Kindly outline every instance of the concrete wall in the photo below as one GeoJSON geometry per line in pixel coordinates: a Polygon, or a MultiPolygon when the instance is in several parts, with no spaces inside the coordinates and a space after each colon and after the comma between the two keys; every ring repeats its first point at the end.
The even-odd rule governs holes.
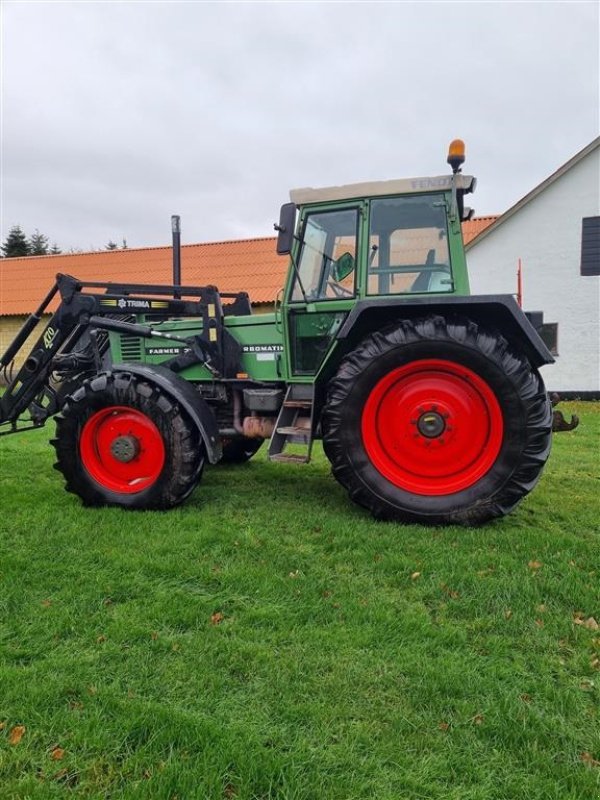
{"type": "MultiPolygon", "coordinates": [[[[27,318],[27,315],[21,316],[10,316],[0,317],[0,355],[4,353],[19,331],[27,318]]],[[[51,315],[45,315],[25,344],[15,362],[15,366],[14,371],[21,366],[25,358],[43,331],[51,315]]],[[[4,376],[0,374],[0,385],[5,385],[4,376]]]]}
{"type": "Polygon", "coordinates": [[[472,294],[503,293],[517,293],[517,262],[521,257],[523,268],[523,306],[525,310],[543,310],[545,322],[558,322],[558,356],[555,364],[544,367],[542,373],[549,390],[571,392],[600,391],[600,276],[580,276],[582,217],[600,216],[600,148],[596,148],[499,226],[469,248],[467,256],[472,294]]]}

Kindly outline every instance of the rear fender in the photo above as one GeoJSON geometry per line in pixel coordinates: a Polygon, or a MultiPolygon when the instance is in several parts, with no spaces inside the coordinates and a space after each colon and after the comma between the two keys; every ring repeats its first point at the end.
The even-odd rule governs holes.
{"type": "Polygon", "coordinates": [[[114,364],[110,371],[115,373],[121,371],[129,373],[155,384],[184,409],[197,427],[201,435],[206,451],[209,462],[214,464],[221,460],[222,449],[216,420],[210,408],[200,395],[195,391],[190,383],[168,369],[157,365],[152,366],[137,364],[114,364]]]}
{"type": "Polygon", "coordinates": [[[388,297],[384,299],[362,300],[357,302],[337,334],[338,341],[345,344],[341,350],[351,349],[355,343],[371,332],[382,328],[398,319],[406,320],[433,314],[456,314],[466,317],[483,326],[495,329],[519,352],[524,353],[531,365],[537,368],[554,362],[554,358],[525,314],[511,295],[455,296],[445,298],[440,295],[407,299],[388,297]]]}

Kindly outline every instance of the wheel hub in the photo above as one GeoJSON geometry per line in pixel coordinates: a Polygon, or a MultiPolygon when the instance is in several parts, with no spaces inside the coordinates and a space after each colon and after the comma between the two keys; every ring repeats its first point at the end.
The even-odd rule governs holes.
{"type": "Polygon", "coordinates": [[[460,363],[442,359],[421,359],[401,366],[384,375],[373,388],[363,408],[361,427],[365,450],[374,468],[394,485],[408,492],[423,495],[448,495],[471,487],[493,467],[501,447],[503,438],[503,419],[500,407],[492,389],[477,373],[460,363]]]}
{"type": "Polygon", "coordinates": [[[417,427],[421,435],[429,439],[439,438],[444,432],[446,428],[446,424],[444,419],[440,413],[432,410],[422,413],[417,422],[417,427]]]}
{"type": "Polygon", "coordinates": [[[156,483],[163,469],[166,457],[165,442],[162,434],[150,417],[137,408],[117,405],[105,407],[92,415],[82,428],[79,445],[82,465],[96,482],[104,489],[121,494],[134,494],[140,492],[156,483]]]}
{"type": "Polygon", "coordinates": [[[123,463],[127,463],[133,460],[139,455],[140,449],[140,444],[137,438],[131,435],[121,435],[114,439],[110,446],[110,450],[115,459],[123,463]]]}

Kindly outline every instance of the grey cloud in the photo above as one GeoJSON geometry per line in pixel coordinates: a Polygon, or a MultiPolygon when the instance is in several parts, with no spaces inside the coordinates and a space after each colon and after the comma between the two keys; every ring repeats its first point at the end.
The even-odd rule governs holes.
{"type": "Polygon", "coordinates": [[[444,172],[446,143],[457,135],[467,140],[467,170],[479,176],[479,188],[473,203],[479,213],[502,212],[594,137],[598,130],[598,8],[597,4],[418,3],[4,3],[3,137],[3,227],[19,222],[29,231],[37,227],[65,247],[102,246],[110,238],[127,237],[131,246],[168,243],[170,213],[181,213],[186,242],[268,235],[290,188],[444,172]]]}

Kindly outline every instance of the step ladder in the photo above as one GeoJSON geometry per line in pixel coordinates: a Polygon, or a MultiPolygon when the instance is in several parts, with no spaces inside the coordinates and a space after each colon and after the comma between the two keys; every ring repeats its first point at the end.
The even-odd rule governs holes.
{"type": "Polygon", "coordinates": [[[313,411],[313,386],[302,384],[291,384],[288,389],[277,419],[276,425],[269,444],[268,456],[271,461],[294,463],[309,463],[313,439],[312,435],[313,411]],[[286,446],[291,445],[301,445],[307,450],[303,453],[293,453],[285,452],[286,446]]]}

